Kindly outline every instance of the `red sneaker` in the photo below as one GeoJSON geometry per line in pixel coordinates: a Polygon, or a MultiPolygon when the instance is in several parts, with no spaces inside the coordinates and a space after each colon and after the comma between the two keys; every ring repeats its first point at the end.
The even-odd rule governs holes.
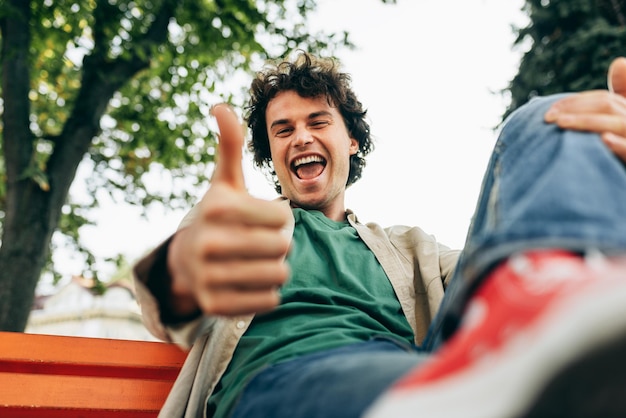
{"type": "Polygon", "coordinates": [[[366,418],[415,417],[511,418],[528,417],[626,417],[626,261],[601,258],[584,258],[561,251],[538,251],[510,258],[491,273],[469,302],[461,327],[429,362],[410,372],[381,397],[366,414],[366,418]]]}

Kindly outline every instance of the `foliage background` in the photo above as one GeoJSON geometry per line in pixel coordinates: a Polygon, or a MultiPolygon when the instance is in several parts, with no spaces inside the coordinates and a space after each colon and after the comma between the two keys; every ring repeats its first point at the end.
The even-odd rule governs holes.
{"type": "Polygon", "coordinates": [[[505,117],[512,111],[525,103],[532,97],[557,93],[607,88],[606,81],[606,73],[610,63],[616,57],[626,55],[626,0],[526,0],[523,11],[530,17],[530,24],[518,30],[515,45],[530,44],[530,49],[523,55],[518,72],[508,87],[511,97],[511,102],[505,113],[505,117]]]}
{"type": "Polygon", "coordinates": [[[98,279],[97,271],[91,268],[95,257],[80,241],[80,228],[90,222],[89,211],[98,206],[98,193],[104,191],[117,198],[144,208],[159,200],[175,208],[190,205],[197,187],[206,187],[210,165],[215,155],[215,139],[207,125],[208,108],[217,101],[234,101],[244,95],[226,94],[218,88],[242,72],[250,72],[252,63],[281,56],[298,48],[332,55],[338,46],[350,45],[346,34],[310,33],[305,18],[317,6],[314,0],[252,1],[238,0],[5,0],[0,3],[0,23],[2,47],[2,155],[4,164],[0,165],[0,221],[2,225],[2,245],[0,249],[0,329],[18,331],[24,328],[37,283],[43,269],[55,273],[50,246],[53,234],[63,235],[62,244],[85,254],[86,273],[98,279]],[[172,178],[195,178],[194,184],[175,182],[168,188],[146,189],[143,178],[154,169],[172,172],[172,178]],[[86,193],[80,201],[68,194],[79,164],[90,163],[93,172],[86,181],[86,193]]]}
{"type": "MultiPolygon", "coordinates": [[[[377,152],[373,154],[362,182],[354,186],[354,194],[370,179],[365,194],[375,195],[378,200],[401,199],[394,188],[385,186],[382,177],[370,180],[383,160],[393,160],[397,162],[391,167],[385,162],[385,178],[401,178],[407,174],[400,171],[403,167],[412,167],[411,173],[419,173],[421,168],[431,164],[431,160],[444,161],[440,168],[416,177],[428,179],[436,176],[441,191],[435,191],[434,200],[439,203],[434,209],[439,213],[433,216],[445,219],[451,226],[454,222],[453,217],[448,215],[448,211],[456,211],[456,217],[466,202],[473,202],[477,180],[472,180],[472,166],[484,167],[481,160],[484,156],[476,153],[489,153],[489,144],[493,135],[489,132],[494,125],[482,126],[482,136],[489,139],[485,147],[485,141],[473,141],[477,135],[469,133],[468,124],[463,118],[477,107],[460,98],[440,101],[431,99],[424,104],[420,104],[420,96],[427,95],[431,89],[443,92],[442,99],[451,99],[450,92],[461,91],[460,85],[487,84],[497,89],[497,83],[481,83],[479,73],[469,73],[474,69],[494,66],[504,58],[494,49],[485,56],[479,47],[492,41],[486,37],[477,43],[475,48],[465,46],[459,35],[465,33],[467,37],[480,31],[494,16],[482,16],[490,11],[481,6],[489,1],[465,1],[446,6],[445,10],[439,11],[439,5],[423,2],[422,14],[411,17],[410,28],[402,27],[398,20],[384,20],[391,15],[379,7],[381,2],[364,0],[354,7],[354,2],[344,1],[353,6],[339,11],[337,3],[331,2],[339,21],[358,21],[369,28],[373,40],[367,43],[375,43],[377,38],[387,43],[376,49],[365,47],[378,52],[369,55],[369,59],[347,68],[354,74],[357,91],[369,91],[374,83],[379,90],[386,90],[387,97],[395,98],[382,103],[364,94],[363,101],[368,105],[380,131],[384,130],[379,115],[397,112],[409,127],[416,126],[417,130],[408,129],[392,138],[380,138],[377,152]],[[455,114],[455,125],[465,126],[466,140],[440,151],[439,137],[455,137],[457,127],[450,124],[438,133],[429,134],[425,126],[440,114],[455,114]],[[405,137],[408,132],[408,141],[421,143],[417,152],[396,153],[398,148],[390,139],[405,137]],[[416,75],[402,79],[386,74],[391,67],[414,65],[416,75]],[[363,71],[377,72],[378,80],[364,82],[367,86],[359,85],[359,74],[363,71]],[[462,64],[460,71],[441,66],[451,55],[457,57],[462,64]],[[429,31],[417,38],[413,35],[417,26],[425,27],[429,31]],[[461,174],[449,170],[461,165],[469,168],[461,174]],[[438,75],[449,75],[447,83],[438,84],[438,75]],[[385,149],[388,145],[395,151],[385,154],[385,149]],[[457,11],[453,16],[448,11],[451,6],[457,11]],[[405,108],[411,109],[405,117],[405,108]],[[404,54],[411,58],[409,64],[404,54]],[[384,31],[374,30],[383,27],[384,31]],[[418,63],[414,64],[417,56],[418,63]],[[401,162],[406,158],[408,162],[401,162]]],[[[243,97],[237,90],[243,88],[246,82],[241,82],[252,67],[259,66],[265,55],[257,51],[239,55],[246,57],[245,64],[236,71],[231,66],[239,61],[228,62],[228,57],[216,58],[215,65],[206,66],[207,74],[213,71],[213,75],[199,82],[190,82],[189,73],[203,73],[192,66],[198,66],[201,61],[194,63],[192,59],[193,51],[203,52],[201,47],[192,43],[189,47],[157,49],[156,53],[165,53],[165,63],[184,62],[191,66],[181,71],[153,71],[152,67],[142,70],[138,78],[142,80],[140,84],[127,84],[111,97],[105,110],[119,117],[103,116],[99,121],[100,131],[80,160],[82,171],[87,173],[84,184],[72,184],[72,190],[80,189],[80,193],[73,194],[63,202],[59,224],[53,242],[55,246],[67,251],[71,247],[82,250],[87,262],[84,273],[97,275],[99,270],[95,267],[96,257],[88,251],[79,237],[81,232],[99,226],[88,224],[95,222],[93,208],[103,201],[111,199],[115,202],[134,202],[138,204],[137,208],[148,210],[158,205],[158,201],[166,201],[174,208],[184,209],[199,191],[206,187],[206,178],[211,168],[211,160],[199,161],[191,156],[199,150],[210,156],[214,149],[204,135],[210,135],[210,121],[204,118],[206,110],[211,104],[229,97],[238,106],[238,97],[243,97]],[[166,166],[168,158],[161,155],[172,155],[182,149],[180,158],[193,164],[187,166],[171,161],[172,175],[156,176],[158,182],[148,180],[166,166]],[[178,105],[185,102],[187,97],[193,97],[193,104],[182,112],[178,105]],[[200,124],[195,123],[187,115],[201,115],[203,119],[200,124]],[[231,81],[227,84],[213,81],[222,76],[228,77],[231,81]],[[134,89],[141,86],[141,97],[133,96],[134,89]],[[152,138],[161,145],[151,148],[152,138]],[[166,87],[161,92],[154,85],[166,87]],[[173,145],[167,139],[177,138],[173,145]],[[202,89],[208,87],[209,95],[202,89]],[[198,179],[194,183],[187,179],[198,179]],[[197,137],[203,137],[196,142],[197,137]],[[175,148],[169,151],[167,147],[175,148]],[[157,156],[153,161],[153,154],[157,156]]],[[[34,32],[42,31],[40,35],[32,35],[37,41],[28,51],[37,57],[35,70],[31,71],[34,80],[41,74],[53,74],[55,77],[47,77],[46,81],[50,86],[34,83],[29,95],[34,106],[41,106],[42,112],[32,112],[34,121],[29,118],[28,124],[37,138],[36,144],[37,156],[28,162],[22,172],[28,174],[18,184],[34,183],[40,191],[50,186],[49,163],[63,126],[62,122],[70,119],[69,112],[72,97],[78,97],[80,78],[67,76],[73,69],[81,68],[83,56],[94,48],[92,44],[78,42],[72,28],[78,28],[76,33],[88,31],[89,13],[81,21],[79,14],[98,3],[94,1],[40,1],[40,11],[57,9],[46,30],[33,26],[34,32]],[[73,52],[64,54],[57,52],[42,52],[47,49],[53,51],[58,48],[54,45],[65,45],[73,52]],[[46,64],[45,59],[60,59],[67,68],[46,64]],[[66,19],[77,24],[69,26],[63,19],[64,14],[73,14],[66,19]],[[75,10],[76,4],[87,9],[75,10]],[[46,109],[46,101],[51,105],[46,109]],[[62,116],[63,110],[68,111],[62,116]]],[[[558,22],[551,25],[542,22],[536,30],[531,23],[528,28],[522,27],[516,49],[524,55],[527,50],[532,52],[529,56],[544,56],[528,61],[546,65],[525,67],[511,82],[511,90],[503,90],[504,98],[510,97],[514,98],[505,114],[535,94],[545,94],[551,91],[540,89],[558,81],[565,72],[560,66],[558,72],[552,69],[553,58],[549,58],[553,48],[563,48],[567,39],[556,36],[564,29],[540,32],[539,28],[543,29],[558,28],[558,22]],[[516,83],[523,78],[519,74],[532,75],[531,80],[523,83],[516,83]]],[[[577,23],[566,26],[574,32],[568,32],[569,39],[581,28],[589,29],[589,35],[612,33],[609,38],[599,38],[594,43],[603,47],[593,49],[593,41],[589,43],[590,54],[612,44],[620,55],[623,30],[618,14],[611,15],[607,6],[619,11],[623,9],[623,1],[576,1],[569,2],[539,2],[525,1],[525,13],[531,13],[533,7],[538,10],[538,16],[544,16],[546,21],[563,19],[567,20],[571,14],[578,17],[577,23]],[[617,40],[615,44],[610,39],[617,40]]],[[[122,45],[126,45],[126,54],[138,56],[143,53],[141,48],[136,49],[124,42],[135,41],[141,37],[142,31],[132,32],[137,26],[127,25],[116,34],[121,35],[113,55],[107,59],[114,59],[124,56],[122,45]],[[130,38],[125,32],[133,34],[130,38]]],[[[394,223],[402,223],[403,215],[392,207],[382,212],[373,204],[356,208],[360,214],[374,213],[373,220],[380,220],[384,225],[387,214],[401,214],[394,218],[394,223]]],[[[344,49],[338,46],[346,39],[340,28],[335,38],[336,46],[330,46],[325,51],[341,56],[347,56],[344,49]]],[[[285,51],[294,45],[261,38],[265,49],[285,51]]],[[[599,87],[605,87],[606,64],[597,63],[597,75],[593,77],[599,87]]],[[[407,223],[428,226],[428,220],[422,215],[415,217],[415,213],[422,214],[422,207],[412,210],[413,215],[407,223]]],[[[216,7],[231,7],[231,11],[251,4],[246,2],[215,2],[216,7]]],[[[145,23],[150,21],[132,9],[127,7],[123,12],[145,23]]],[[[301,22],[305,31],[317,27],[315,20],[304,18],[301,22]]],[[[7,186],[11,182],[0,182],[2,205],[6,205],[7,186]]],[[[432,181],[418,181],[416,185],[425,196],[432,181]]],[[[0,298],[7,294],[12,298],[21,293],[10,290],[5,294],[5,285],[0,282],[0,298]]],[[[16,264],[13,271],[22,272],[21,267],[29,262],[28,257],[21,257],[27,260],[16,264]]],[[[3,84],[3,97],[11,84],[17,84],[14,79],[8,84],[3,84]]],[[[137,5],[143,2],[119,2],[109,2],[114,5],[132,4],[137,5]]],[[[110,259],[123,265],[124,259],[113,255],[110,259]]],[[[564,84],[555,91],[577,89],[564,84]]],[[[192,37],[180,37],[179,42],[194,41],[192,37]]],[[[11,2],[0,0],[1,11],[11,2]]],[[[580,68],[584,69],[584,64],[589,62],[589,55],[586,61],[582,59],[580,68]]],[[[574,59],[575,55],[564,54],[564,59],[574,59]]],[[[185,7],[195,3],[204,4],[200,2],[186,1],[185,7]]],[[[7,60],[3,59],[3,77],[6,73],[5,66],[7,60]]],[[[294,1],[290,10],[296,10],[298,6],[294,1]]],[[[310,5],[314,2],[300,2],[301,6],[310,5]]],[[[197,14],[187,17],[192,20],[201,15],[197,14]]],[[[164,2],[150,2],[154,7],[164,2]]],[[[47,220],[43,224],[52,225],[53,221],[47,220]]],[[[483,107],[481,113],[492,112],[483,107]]],[[[610,55],[604,55],[607,61],[611,60],[610,55]]],[[[239,44],[238,51],[246,50],[239,44]]],[[[4,280],[0,269],[0,281],[4,280]]],[[[494,124],[500,120],[496,116],[494,124]]],[[[588,73],[581,71],[583,77],[588,73]]],[[[475,88],[473,95],[478,96],[475,88]]],[[[186,29],[195,29],[189,25],[186,29]]],[[[100,96],[91,91],[91,95],[100,96]]],[[[6,148],[3,141],[3,153],[6,148]]],[[[397,6],[389,5],[388,9],[397,6]]],[[[155,50],[148,48],[149,53],[155,50]]],[[[339,25],[335,28],[347,27],[339,25]]],[[[490,32],[489,37],[495,36],[490,32]]],[[[7,170],[6,164],[2,169],[7,170]]]]}

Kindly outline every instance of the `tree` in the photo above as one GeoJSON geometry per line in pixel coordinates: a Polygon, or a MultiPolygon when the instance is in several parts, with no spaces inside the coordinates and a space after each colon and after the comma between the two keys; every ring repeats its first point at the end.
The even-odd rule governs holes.
{"type": "Polygon", "coordinates": [[[331,54],[338,47],[351,45],[347,33],[309,34],[306,30],[306,17],[316,8],[315,0],[0,0],[2,127],[0,170],[0,220],[3,230],[0,251],[0,330],[22,331],[25,327],[37,282],[45,268],[51,268],[50,247],[54,232],[63,234],[68,243],[90,255],[80,242],[79,227],[89,222],[89,209],[98,205],[97,193],[106,193],[144,207],[157,200],[175,207],[188,207],[195,186],[205,184],[214,158],[215,142],[206,117],[212,103],[242,100],[224,83],[250,71],[254,64],[298,48],[331,54]],[[196,185],[175,182],[164,190],[149,190],[144,177],[154,170],[168,170],[174,178],[196,179],[196,185]],[[93,172],[86,184],[90,197],[77,200],[69,192],[79,164],[91,164],[93,172]]]}
{"type": "Polygon", "coordinates": [[[528,26],[517,30],[516,46],[529,48],[522,58],[518,73],[511,82],[507,89],[511,96],[511,102],[505,113],[505,117],[533,97],[555,93],[607,88],[606,75],[610,62],[615,58],[624,54],[626,46],[626,0],[526,0],[523,10],[531,17],[528,26]]]}

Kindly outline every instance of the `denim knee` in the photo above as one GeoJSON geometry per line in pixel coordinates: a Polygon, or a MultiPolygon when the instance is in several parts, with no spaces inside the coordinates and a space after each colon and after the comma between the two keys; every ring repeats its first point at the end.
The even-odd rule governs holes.
{"type": "Polygon", "coordinates": [[[505,257],[515,251],[531,248],[566,248],[583,251],[587,248],[599,248],[605,250],[626,249],[626,221],[623,215],[626,211],[626,174],[623,163],[609,150],[595,133],[565,130],[544,121],[544,116],[550,105],[568,94],[561,94],[534,99],[513,113],[506,121],[494,150],[478,210],[475,215],[476,225],[471,231],[468,250],[480,258],[489,252],[489,260],[481,262],[481,267],[495,258],[505,257]]]}

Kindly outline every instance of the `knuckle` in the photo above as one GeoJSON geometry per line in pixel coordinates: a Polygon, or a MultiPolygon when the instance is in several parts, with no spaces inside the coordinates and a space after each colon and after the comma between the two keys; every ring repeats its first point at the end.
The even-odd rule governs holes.
{"type": "Polygon", "coordinates": [[[274,290],[274,291],[269,292],[267,300],[267,308],[271,309],[275,307],[280,304],[281,299],[281,295],[278,291],[274,290]]]}
{"type": "Polygon", "coordinates": [[[211,288],[216,287],[222,286],[228,283],[230,279],[233,275],[232,269],[229,268],[222,263],[213,263],[204,269],[203,276],[204,277],[203,281],[204,287],[211,289],[211,288]]]}
{"type": "Polygon", "coordinates": [[[223,202],[217,202],[207,206],[205,209],[205,215],[206,219],[217,219],[215,220],[223,219],[224,217],[232,212],[232,207],[222,201],[223,202]]]}
{"type": "Polygon", "coordinates": [[[219,229],[215,229],[208,234],[200,246],[201,250],[201,258],[206,260],[212,258],[217,257],[223,252],[224,244],[223,233],[219,229]]]}
{"type": "Polygon", "coordinates": [[[280,263],[277,269],[276,276],[277,280],[279,284],[283,284],[289,279],[290,273],[291,272],[289,266],[285,263],[280,263]]]}
{"type": "Polygon", "coordinates": [[[288,237],[284,235],[286,234],[281,233],[280,236],[279,247],[282,253],[286,253],[289,249],[291,244],[291,239],[288,237]]]}
{"type": "Polygon", "coordinates": [[[620,118],[619,119],[619,125],[617,134],[622,136],[626,137],[626,117],[622,117],[620,118]]]}
{"type": "Polygon", "coordinates": [[[602,108],[601,110],[607,113],[614,114],[618,113],[621,106],[620,106],[618,101],[616,97],[616,95],[608,93],[608,95],[607,99],[602,101],[602,108]]]}
{"type": "Polygon", "coordinates": [[[203,312],[210,315],[231,315],[236,312],[238,305],[237,299],[233,297],[233,295],[228,292],[216,292],[208,291],[203,294],[201,302],[199,304],[203,312]]]}
{"type": "Polygon", "coordinates": [[[204,313],[209,314],[214,314],[212,315],[218,314],[219,309],[219,305],[216,301],[216,299],[211,292],[204,291],[201,296],[197,298],[197,302],[200,308],[204,313]]]}
{"type": "Polygon", "coordinates": [[[280,304],[281,298],[280,293],[276,290],[273,289],[266,292],[264,292],[263,296],[258,298],[254,311],[259,312],[265,312],[269,311],[273,309],[280,304]]]}

